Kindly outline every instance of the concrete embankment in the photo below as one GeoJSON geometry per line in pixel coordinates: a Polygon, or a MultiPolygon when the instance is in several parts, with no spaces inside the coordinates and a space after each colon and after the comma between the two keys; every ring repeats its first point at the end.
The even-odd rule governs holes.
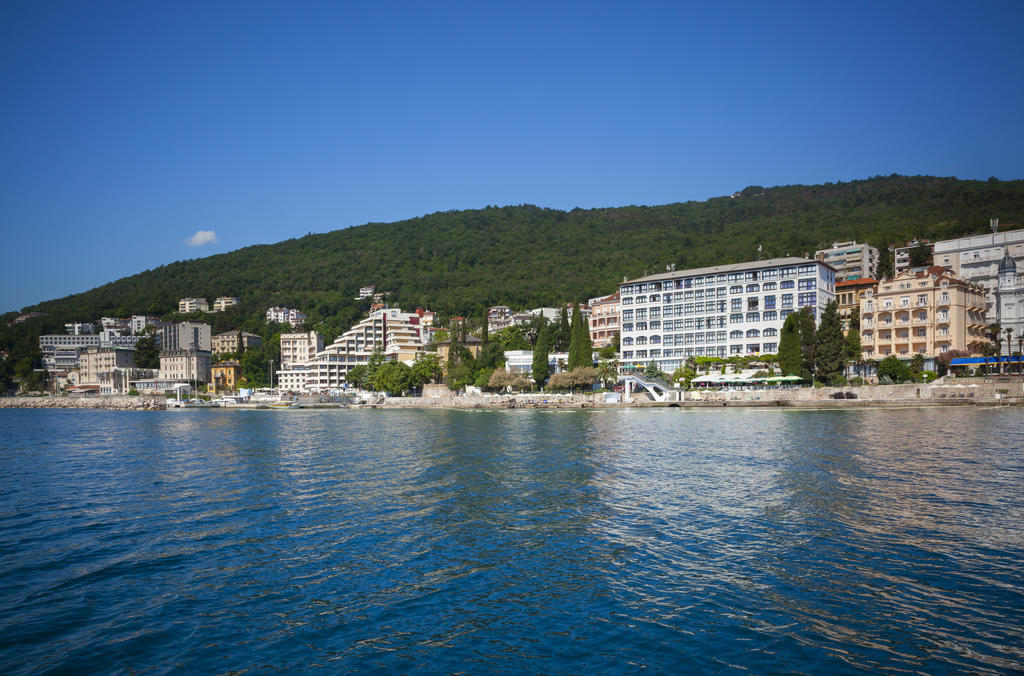
{"type": "Polygon", "coordinates": [[[126,410],[160,410],[166,408],[165,397],[137,396],[96,396],[90,397],[50,396],[26,397],[0,397],[0,408],[66,408],[89,409],[126,410]]]}

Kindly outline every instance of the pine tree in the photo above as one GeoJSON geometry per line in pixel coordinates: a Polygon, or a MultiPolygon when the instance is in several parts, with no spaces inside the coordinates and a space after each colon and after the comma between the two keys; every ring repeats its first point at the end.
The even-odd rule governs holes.
{"type": "Polygon", "coordinates": [[[799,324],[799,316],[795,313],[791,313],[785,320],[781,333],[777,356],[780,370],[783,375],[801,375],[801,350],[799,324]]]}
{"type": "Polygon", "coordinates": [[[845,361],[846,344],[842,331],[842,325],[838,313],[837,301],[833,300],[827,304],[822,316],[820,325],[815,334],[814,367],[818,378],[828,383],[842,383],[842,374],[845,361]]]}

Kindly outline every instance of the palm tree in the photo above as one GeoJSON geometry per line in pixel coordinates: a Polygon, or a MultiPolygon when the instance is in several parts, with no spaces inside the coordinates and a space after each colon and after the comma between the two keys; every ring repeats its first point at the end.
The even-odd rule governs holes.
{"type": "Polygon", "coordinates": [[[1002,330],[999,323],[993,323],[986,328],[986,336],[994,343],[997,369],[997,373],[1001,373],[999,357],[1001,350],[1001,342],[1002,330]]]}
{"type": "Polygon", "coordinates": [[[617,360],[601,360],[598,365],[597,370],[597,374],[603,385],[607,388],[607,381],[616,380],[618,375],[619,363],[617,360]]]}
{"type": "Polygon", "coordinates": [[[1011,361],[1009,358],[1011,356],[1012,346],[1012,336],[1014,329],[1007,327],[1004,331],[1006,335],[1007,353],[1008,357],[1007,365],[1007,371],[1012,374],[1012,366],[1011,361]]]}

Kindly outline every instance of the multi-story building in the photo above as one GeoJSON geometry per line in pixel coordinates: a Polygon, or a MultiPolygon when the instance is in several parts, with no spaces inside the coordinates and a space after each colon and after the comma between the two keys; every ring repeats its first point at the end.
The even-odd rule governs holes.
{"type": "Polygon", "coordinates": [[[169,324],[156,317],[152,317],[141,315],[134,315],[130,321],[130,330],[133,335],[139,335],[145,332],[148,327],[153,327],[158,329],[169,324]]]}
{"type": "Polygon", "coordinates": [[[212,353],[208,350],[184,349],[162,350],[160,356],[160,365],[158,377],[161,381],[183,382],[196,381],[205,383],[210,381],[212,353]]]}
{"type": "Polygon", "coordinates": [[[240,300],[238,297],[219,297],[214,300],[213,311],[216,312],[220,312],[239,304],[240,300]]]}
{"type": "Polygon", "coordinates": [[[870,278],[861,278],[852,280],[836,281],[836,296],[838,313],[842,322],[844,333],[850,329],[851,318],[855,310],[859,313],[861,296],[867,291],[873,291],[878,284],[877,280],[870,278]]]}
{"type": "Polygon", "coordinates": [[[974,354],[979,353],[988,341],[985,335],[985,289],[980,285],[957,278],[941,267],[934,266],[922,271],[906,271],[898,274],[891,280],[882,280],[875,291],[868,290],[862,294],[860,304],[860,323],[862,354],[865,359],[880,359],[890,355],[908,359],[917,353],[931,359],[949,350],[964,350],[974,354]]]}
{"type": "Polygon", "coordinates": [[[894,271],[896,274],[911,269],[911,251],[925,245],[931,251],[932,245],[929,240],[925,239],[920,240],[916,239],[900,244],[896,244],[889,247],[893,250],[894,260],[894,271]]]}
{"type": "MultiPolygon", "coordinates": [[[[995,291],[999,284],[999,269],[1005,255],[1009,255],[1015,262],[1017,269],[1021,269],[1024,264],[1024,229],[978,235],[936,242],[934,246],[934,264],[945,268],[959,278],[981,284],[988,290],[987,300],[988,320],[994,322],[1004,322],[995,305],[995,291]]],[[[997,221],[992,224],[994,229],[998,227],[997,221]]]]}
{"type": "Polygon", "coordinates": [[[230,392],[236,390],[241,376],[241,369],[240,364],[236,361],[226,361],[215,364],[211,366],[211,382],[214,392],[230,392]]]}
{"type": "Polygon", "coordinates": [[[248,349],[262,346],[262,338],[258,335],[243,331],[236,331],[223,332],[212,337],[211,342],[212,353],[216,355],[241,352],[248,349]]]}
{"type": "Polygon", "coordinates": [[[79,323],[68,323],[64,325],[66,331],[68,335],[90,335],[95,333],[95,326],[91,323],[79,323]]]}
{"type": "Polygon", "coordinates": [[[805,307],[810,308],[817,322],[827,303],[835,299],[835,272],[828,264],[803,258],[788,257],[736,264],[666,272],[624,282],[620,287],[621,319],[621,361],[623,365],[643,366],[653,360],[662,371],[671,373],[690,356],[716,356],[747,355],[777,352],[780,332],[786,316],[805,307]]]}
{"type": "Polygon", "coordinates": [[[513,325],[513,316],[511,308],[508,306],[500,305],[491,307],[488,310],[487,323],[488,321],[488,331],[493,332],[509,327],[513,325]]]}
{"type": "Polygon", "coordinates": [[[96,346],[86,348],[82,351],[79,361],[79,384],[98,385],[102,374],[111,371],[116,368],[129,368],[135,366],[134,349],[114,347],[100,347],[96,346]]]}
{"type": "Polygon", "coordinates": [[[115,367],[99,374],[99,395],[122,395],[127,394],[135,388],[133,383],[137,381],[155,378],[158,372],[156,369],[145,369],[132,366],[133,367],[115,367]]]}
{"type": "Polygon", "coordinates": [[[92,347],[101,347],[101,336],[89,333],[79,333],[77,334],[49,334],[40,336],[39,342],[44,368],[51,372],[78,368],[81,350],[92,347]]]}
{"type": "Polygon", "coordinates": [[[322,336],[314,331],[297,333],[281,333],[280,338],[280,346],[281,370],[287,370],[296,365],[301,365],[311,360],[316,354],[324,349],[324,342],[322,336]]]}
{"type": "Polygon", "coordinates": [[[589,303],[591,310],[589,318],[589,331],[593,347],[597,349],[613,344],[616,335],[620,329],[620,294],[617,290],[612,295],[590,299],[589,303]]]}
{"type": "Polygon", "coordinates": [[[879,257],[878,249],[866,244],[852,241],[848,242],[834,242],[831,248],[815,251],[814,259],[827,263],[835,269],[837,282],[865,278],[872,278],[876,276],[879,257]]]}
{"type": "Polygon", "coordinates": [[[373,285],[368,285],[360,288],[359,292],[358,299],[362,299],[367,298],[374,296],[377,288],[373,285]]]}
{"type": "Polygon", "coordinates": [[[374,350],[379,348],[386,360],[413,361],[425,344],[426,334],[419,313],[403,313],[400,309],[375,306],[367,317],[344,333],[305,364],[305,386],[292,389],[330,390],[344,387],[346,374],[355,366],[367,364],[374,350]]]}
{"type": "Polygon", "coordinates": [[[305,314],[296,309],[275,306],[268,309],[266,313],[266,322],[271,323],[289,324],[293,327],[297,327],[303,325],[307,318],[305,314]]]}
{"type": "Polygon", "coordinates": [[[209,305],[205,298],[195,298],[187,297],[179,300],[178,311],[180,314],[195,312],[209,312],[209,305]]]}
{"type": "Polygon", "coordinates": [[[161,350],[174,350],[191,349],[209,352],[212,350],[211,329],[210,325],[199,322],[180,322],[162,327],[158,333],[159,343],[161,350]]]}

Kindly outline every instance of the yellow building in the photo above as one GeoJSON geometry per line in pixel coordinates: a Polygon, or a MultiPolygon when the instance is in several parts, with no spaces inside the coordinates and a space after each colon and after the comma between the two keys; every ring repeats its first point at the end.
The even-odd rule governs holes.
{"type": "Polygon", "coordinates": [[[863,291],[860,302],[860,316],[862,353],[865,359],[881,359],[891,355],[907,359],[918,353],[929,358],[950,350],[961,350],[978,355],[988,342],[984,334],[985,326],[986,290],[981,286],[958,278],[940,267],[932,267],[920,272],[904,271],[893,279],[880,282],[876,290],[863,291]]]}
{"type": "Polygon", "coordinates": [[[211,367],[211,383],[214,393],[232,392],[237,390],[237,384],[241,377],[241,369],[239,363],[235,361],[228,361],[215,364],[211,367]]]}
{"type": "Polygon", "coordinates": [[[844,333],[849,330],[851,317],[855,308],[859,312],[861,296],[867,291],[875,291],[879,281],[872,278],[859,278],[861,279],[848,280],[836,282],[835,287],[838,313],[841,319],[844,333]]]}

